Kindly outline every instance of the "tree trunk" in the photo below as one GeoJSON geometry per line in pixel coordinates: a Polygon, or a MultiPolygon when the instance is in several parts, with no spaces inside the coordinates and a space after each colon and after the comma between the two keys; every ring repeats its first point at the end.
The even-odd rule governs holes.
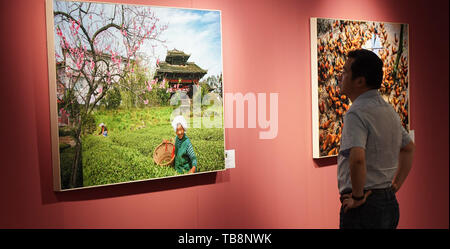
{"type": "Polygon", "coordinates": [[[75,151],[76,149],[74,161],[72,165],[72,170],[71,177],[70,188],[72,188],[76,187],[77,177],[78,168],[79,160],[81,153],[81,119],[77,126],[76,132],[76,136],[75,138],[76,142],[75,151]]]}

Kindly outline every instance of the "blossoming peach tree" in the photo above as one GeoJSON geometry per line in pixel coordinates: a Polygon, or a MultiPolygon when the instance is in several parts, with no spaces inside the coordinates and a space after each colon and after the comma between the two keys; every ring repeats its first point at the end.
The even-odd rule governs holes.
{"type": "MultiPolygon", "coordinates": [[[[154,47],[165,43],[159,37],[163,31],[167,29],[167,25],[161,24],[160,20],[155,16],[150,7],[126,5],[119,5],[82,2],[63,2],[55,1],[53,10],[55,33],[55,53],[57,72],[57,94],[59,111],[70,116],[75,130],[76,151],[71,174],[71,188],[76,186],[77,166],[80,160],[81,148],[82,119],[93,111],[95,107],[106,95],[108,91],[118,86],[127,88],[125,79],[133,75],[137,65],[138,53],[143,51],[153,54],[154,47]]],[[[147,88],[148,92],[153,89],[149,81],[147,88]]],[[[144,103],[148,101],[143,99],[144,103]]]]}

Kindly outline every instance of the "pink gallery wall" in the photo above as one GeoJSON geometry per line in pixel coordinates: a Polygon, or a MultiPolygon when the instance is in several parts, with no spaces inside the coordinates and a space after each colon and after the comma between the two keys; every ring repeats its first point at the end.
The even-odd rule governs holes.
{"type": "Polygon", "coordinates": [[[449,74],[449,4],[447,0],[440,1],[338,0],[305,1],[245,0],[122,0],[117,2],[221,10],[223,23],[223,52],[225,93],[278,93],[278,133],[275,139],[261,141],[258,137],[261,128],[226,128],[226,149],[236,149],[236,168],[222,172],[58,193],[52,192],[52,182],[45,14],[45,0],[0,1],[1,59],[0,108],[1,112],[0,207],[0,228],[338,228],[338,197],[335,159],[316,161],[312,160],[311,135],[311,110],[309,17],[325,17],[410,23],[410,54],[411,128],[415,131],[416,155],[410,176],[398,195],[401,211],[399,228],[449,228],[449,170],[448,96],[449,74]]]}

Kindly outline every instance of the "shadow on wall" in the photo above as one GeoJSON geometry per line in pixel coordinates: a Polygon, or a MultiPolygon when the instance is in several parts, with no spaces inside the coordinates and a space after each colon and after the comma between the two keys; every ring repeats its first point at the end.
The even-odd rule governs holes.
{"type": "Polygon", "coordinates": [[[55,201],[48,200],[46,201],[44,197],[42,201],[48,203],[55,202],[89,200],[108,198],[139,194],[156,192],[169,190],[186,188],[194,186],[213,184],[229,180],[229,171],[222,171],[220,172],[212,172],[186,176],[172,177],[174,178],[159,179],[137,182],[133,182],[107,186],[103,186],[83,189],[72,190],[61,192],[54,192],[56,199],[55,201]]]}
{"type": "Polygon", "coordinates": [[[322,158],[318,159],[313,159],[314,163],[314,166],[317,168],[325,167],[330,166],[337,166],[337,156],[333,156],[333,157],[322,158]]]}

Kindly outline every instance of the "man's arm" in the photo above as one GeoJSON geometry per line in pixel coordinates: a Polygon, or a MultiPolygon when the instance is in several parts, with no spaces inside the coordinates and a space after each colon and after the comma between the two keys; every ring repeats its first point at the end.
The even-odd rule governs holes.
{"type": "Polygon", "coordinates": [[[366,175],[367,169],[366,171],[365,156],[365,150],[360,147],[353,147],[350,151],[349,160],[350,174],[352,185],[352,193],[348,195],[344,195],[343,208],[344,206],[344,212],[346,212],[350,209],[358,207],[365,203],[368,196],[372,193],[370,190],[364,193],[364,187],[366,179],[366,175]],[[360,200],[355,200],[351,197],[364,197],[360,200]]]}
{"type": "Polygon", "coordinates": [[[364,195],[364,187],[366,180],[366,175],[367,169],[366,171],[365,154],[365,150],[360,147],[354,147],[350,149],[349,162],[350,174],[352,185],[352,196],[360,197],[364,195]]]}
{"type": "Polygon", "coordinates": [[[393,181],[392,183],[392,187],[395,192],[397,192],[400,188],[404,182],[408,175],[412,167],[412,163],[415,146],[413,142],[412,141],[409,143],[400,150],[398,168],[393,181]]]}
{"type": "Polygon", "coordinates": [[[352,193],[350,194],[344,195],[344,199],[342,203],[344,208],[345,213],[350,209],[356,208],[360,206],[366,202],[367,197],[371,194],[371,189],[364,194],[364,187],[366,180],[366,173],[367,171],[365,161],[365,149],[358,147],[353,147],[350,151],[349,160],[350,174],[352,185],[352,193]],[[353,197],[362,197],[362,199],[355,200],[353,197]]]}
{"type": "Polygon", "coordinates": [[[368,133],[368,129],[358,114],[354,112],[349,112],[344,116],[343,139],[342,137],[341,149],[345,150],[349,150],[349,159],[348,157],[350,172],[350,177],[352,184],[352,195],[358,197],[363,196],[364,192],[364,187],[366,179],[366,173],[365,150],[367,141],[368,133]]]}

